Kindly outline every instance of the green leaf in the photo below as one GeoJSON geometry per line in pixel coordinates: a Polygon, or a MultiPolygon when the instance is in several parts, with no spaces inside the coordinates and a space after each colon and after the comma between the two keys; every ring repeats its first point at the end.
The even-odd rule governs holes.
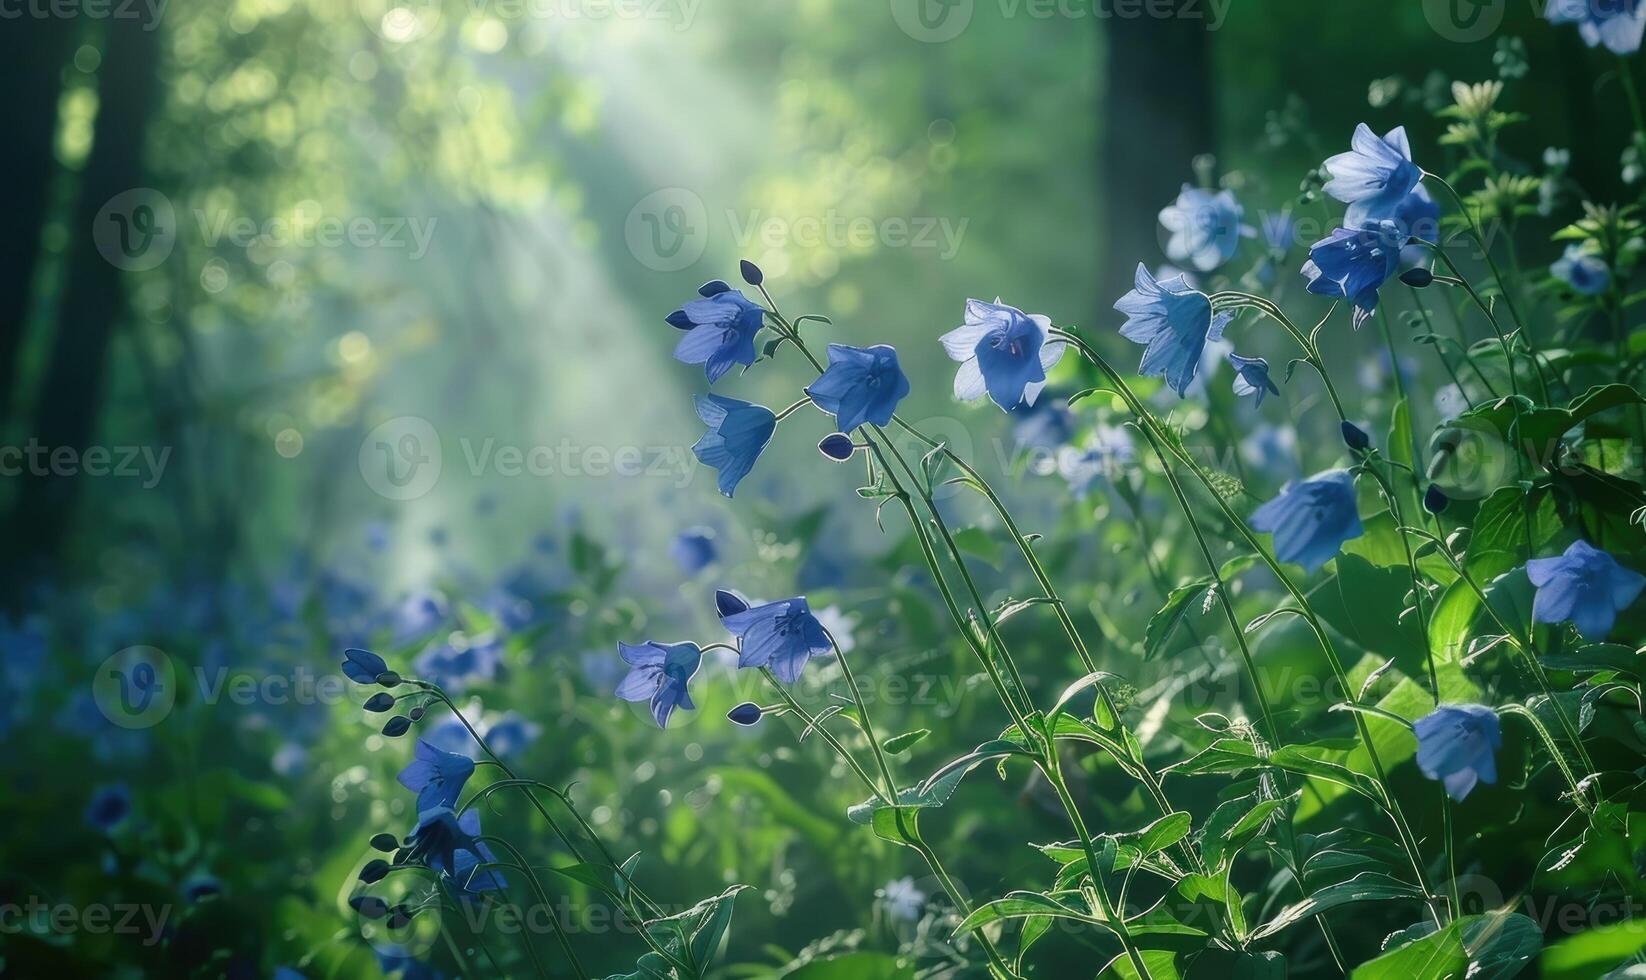
{"type": "Polygon", "coordinates": [[[1208,590],[1214,586],[1211,577],[1202,577],[1171,590],[1163,607],[1151,617],[1145,629],[1144,646],[1144,658],[1151,661],[1165,652],[1165,645],[1193,610],[1200,606],[1208,590]]]}
{"type": "MultiPolygon", "coordinates": [[[[978,746],[973,751],[942,766],[920,785],[902,790],[897,794],[896,808],[904,810],[943,806],[952,795],[965,775],[986,762],[1000,760],[1017,755],[1029,756],[1030,752],[1019,743],[1006,740],[995,740],[978,746]]],[[[894,809],[873,797],[848,808],[847,815],[852,822],[864,825],[874,825],[877,812],[894,809]]]]}
{"type": "Polygon", "coordinates": [[[1463,945],[1459,924],[1454,922],[1446,928],[1400,946],[1355,969],[1351,980],[1464,980],[1470,964],[1463,945]]]}
{"type": "Polygon", "coordinates": [[[1000,545],[987,532],[980,528],[973,527],[959,530],[952,535],[959,551],[992,565],[998,564],[1000,557],[1000,545]]]}
{"type": "Polygon", "coordinates": [[[1474,622],[1481,612],[1481,602],[1473,586],[1460,578],[1449,586],[1431,612],[1429,623],[1429,646],[1437,664],[1460,663],[1466,652],[1474,622]]]}
{"type": "Polygon", "coordinates": [[[1381,872],[1364,872],[1347,881],[1320,889],[1302,901],[1284,908],[1272,919],[1262,925],[1251,934],[1250,939],[1254,942],[1277,934],[1292,925],[1325,911],[1345,905],[1362,902],[1406,898],[1421,898],[1422,892],[1414,886],[1381,872]]]}
{"type": "Polygon", "coordinates": [[[782,975],[783,980],[914,980],[915,976],[912,967],[901,964],[897,958],[888,954],[872,952],[857,952],[825,959],[814,960],[782,975]]]}
{"type": "Polygon", "coordinates": [[[1399,567],[1379,567],[1356,554],[1342,553],[1336,559],[1336,575],[1310,595],[1310,604],[1327,623],[1365,650],[1396,659],[1404,672],[1413,673],[1422,665],[1423,639],[1415,616],[1396,617],[1390,613],[1406,608],[1406,596],[1411,587],[1410,574],[1403,561],[1399,567]]]}
{"type": "Polygon", "coordinates": [[[1590,929],[1546,947],[1538,962],[1542,980],[1586,980],[1619,965],[1646,946],[1646,920],[1637,919],[1590,929]]]}
{"type": "Polygon", "coordinates": [[[1036,916],[1077,920],[1085,923],[1102,924],[1099,920],[1060,900],[1058,896],[1078,901],[1079,892],[1070,890],[1052,895],[1028,891],[1013,891],[1004,897],[979,906],[956,926],[953,934],[958,935],[993,922],[1036,916]]]}
{"type": "Polygon", "coordinates": [[[901,734],[885,740],[882,747],[885,752],[892,755],[900,754],[908,750],[931,734],[929,729],[923,728],[901,734]]]}

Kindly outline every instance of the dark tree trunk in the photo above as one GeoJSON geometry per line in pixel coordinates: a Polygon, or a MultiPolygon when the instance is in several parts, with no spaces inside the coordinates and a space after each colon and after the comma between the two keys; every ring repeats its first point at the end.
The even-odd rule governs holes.
{"type": "MultiPolygon", "coordinates": [[[[125,272],[107,259],[97,242],[110,243],[105,233],[93,234],[100,211],[116,196],[144,185],[143,142],[157,93],[161,31],[136,19],[110,18],[99,73],[99,103],[91,148],[72,215],[64,282],[53,325],[52,346],[29,437],[52,449],[72,448],[79,457],[94,438],[102,401],[110,340],[127,307],[125,272]]],[[[23,482],[12,520],[15,554],[22,561],[7,564],[50,567],[64,536],[81,475],[31,475],[23,482]]]]}
{"type": "MultiPolygon", "coordinates": [[[[1104,21],[1107,41],[1106,113],[1102,123],[1106,183],[1104,199],[1106,210],[1100,322],[1108,321],[1110,304],[1131,287],[1133,269],[1140,260],[1152,269],[1164,260],[1157,230],[1157,212],[1174,199],[1183,182],[1192,180],[1191,160],[1198,154],[1214,152],[1214,119],[1211,96],[1208,22],[1201,14],[1208,6],[1198,0],[1171,0],[1170,6],[1184,16],[1160,17],[1114,17],[1104,21]]],[[[1158,9],[1164,0],[1155,0],[1150,9],[1158,9]]]]}
{"type": "Polygon", "coordinates": [[[13,406],[18,356],[21,347],[40,248],[41,232],[47,214],[53,171],[53,148],[62,73],[76,21],[64,18],[42,18],[26,24],[15,24],[0,32],[0,90],[7,94],[0,102],[0,133],[6,134],[6,150],[0,154],[0,186],[7,189],[10,204],[7,233],[0,236],[0,419],[6,418],[13,406]]]}

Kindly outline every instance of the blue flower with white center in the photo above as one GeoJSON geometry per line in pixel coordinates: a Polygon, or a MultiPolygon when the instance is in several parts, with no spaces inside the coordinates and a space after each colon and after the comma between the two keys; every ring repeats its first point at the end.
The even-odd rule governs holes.
{"type": "Polygon", "coordinates": [[[1495,753],[1501,746],[1500,720],[1491,708],[1476,704],[1441,705],[1413,724],[1418,743],[1416,760],[1425,777],[1442,781],[1448,797],[1461,802],[1479,782],[1494,784],[1497,777],[1495,753]]]}
{"type": "Polygon", "coordinates": [[[1363,527],[1358,512],[1353,478],[1346,469],[1321,472],[1305,480],[1287,483],[1278,496],[1261,506],[1251,517],[1250,524],[1257,531],[1273,534],[1274,553],[1280,561],[1296,563],[1313,572],[1339,553],[1343,542],[1362,535],[1363,527]]]}
{"type": "Polygon", "coordinates": [[[1618,614],[1636,600],[1646,585],[1646,576],[1622,566],[1609,554],[1581,540],[1576,540],[1558,557],[1529,560],[1526,565],[1527,576],[1536,589],[1532,613],[1533,622],[1548,624],[1570,622],[1587,641],[1599,642],[1613,629],[1618,614]]]}
{"type": "Polygon", "coordinates": [[[1060,360],[1067,343],[1050,338],[1051,322],[1047,316],[1026,314],[1017,308],[1001,304],[998,298],[993,304],[973,299],[967,299],[964,324],[939,338],[950,358],[960,363],[953,387],[955,398],[969,402],[987,394],[1002,410],[1011,411],[1020,404],[1033,405],[1046,382],[1046,372],[1060,360]]]}
{"type": "Polygon", "coordinates": [[[739,668],[769,667],[782,683],[792,683],[798,679],[806,663],[812,658],[827,655],[833,647],[822,625],[811,612],[804,597],[797,597],[748,608],[720,616],[723,626],[741,641],[739,648],[739,668]]]}
{"type": "Polygon", "coordinates": [[[1139,370],[1144,376],[1159,376],[1182,397],[1197,374],[1207,341],[1220,339],[1224,328],[1234,314],[1227,312],[1214,316],[1209,296],[1189,288],[1181,277],[1158,281],[1140,262],[1135,273],[1134,288],[1114,304],[1114,308],[1128,317],[1120,329],[1121,336],[1146,347],[1139,370]]]}
{"type": "Polygon", "coordinates": [[[1630,55],[1640,48],[1646,25],[1646,4],[1639,0],[1550,0],[1545,12],[1547,19],[1552,23],[1575,23],[1584,42],[1591,47],[1603,45],[1617,55],[1630,55]]]}
{"type": "Polygon", "coordinates": [[[85,811],[85,820],[88,826],[103,833],[111,833],[124,823],[131,810],[131,801],[128,788],[122,782],[99,787],[94,793],[85,811]]]}
{"type": "Polygon", "coordinates": [[[1331,157],[1323,163],[1332,178],[1323,185],[1323,192],[1348,205],[1343,224],[1352,229],[1368,227],[1379,221],[1394,219],[1397,209],[1420,182],[1423,171],[1413,162],[1405,127],[1397,127],[1380,138],[1363,122],[1357,126],[1351,141],[1351,151],[1331,157]]]}
{"type": "Polygon", "coordinates": [[[1569,244],[1560,259],[1550,265],[1550,274],[1571,288],[1575,293],[1585,296],[1596,296],[1604,293],[1610,288],[1611,280],[1610,269],[1602,258],[1587,251],[1579,244],[1569,244]]]}
{"type": "Polygon", "coordinates": [[[1227,356],[1228,361],[1235,371],[1233,391],[1236,396],[1255,395],[1254,404],[1260,407],[1266,394],[1279,394],[1279,390],[1270,379],[1270,371],[1268,363],[1264,358],[1247,358],[1231,352],[1227,356]]]}
{"type": "Polygon", "coordinates": [[[695,397],[696,413],[709,430],[693,447],[694,454],[699,461],[718,470],[717,487],[724,496],[732,497],[737,485],[749,472],[770,441],[777,423],[776,415],[762,406],[727,397],[711,394],[695,397]]]}
{"type": "Polygon", "coordinates": [[[1359,230],[1340,228],[1311,247],[1309,259],[1300,270],[1309,281],[1307,291],[1318,295],[1342,297],[1351,301],[1355,308],[1353,322],[1356,329],[1373,313],[1378,301],[1378,289],[1398,271],[1405,237],[1393,221],[1382,221],[1374,228],[1359,230]]]}
{"type": "Polygon", "coordinates": [[[830,343],[827,348],[828,367],[820,377],[804,390],[813,403],[826,412],[836,416],[837,430],[848,434],[865,422],[882,426],[889,423],[899,402],[910,392],[910,383],[900,368],[895,348],[885,345],[862,348],[830,343]]]}
{"type": "Polygon", "coordinates": [[[415,746],[414,759],[398,775],[397,780],[407,789],[418,794],[416,808],[419,812],[442,806],[455,807],[463,787],[475,770],[475,761],[465,755],[444,751],[421,737],[415,746]]]}
{"type": "Polygon", "coordinates": [[[636,645],[621,642],[617,644],[620,655],[632,668],[616,689],[616,697],[629,702],[649,701],[653,718],[660,728],[666,728],[667,721],[676,708],[696,710],[689,696],[688,683],[701,665],[702,651],[695,643],[665,644],[649,641],[636,645]]]}
{"type": "Polygon", "coordinates": [[[691,528],[679,533],[670,545],[669,554],[677,563],[685,574],[694,575],[713,563],[718,558],[718,552],[712,532],[705,528],[691,528]]]}
{"type": "Polygon", "coordinates": [[[709,382],[714,383],[735,364],[752,365],[756,358],[755,339],[763,323],[764,309],[724,282],[715,279],[699,289],[700,298],[689,302],[666,318],[668,323],[687,332],[677,345],[673,356],[683,363],[702,364],[709,382]]]}
{"type": "Polygon", "coordinates": [[[1165,246],[1165,254],[1173,262],[1189,264],[1198,271],[1209,272],[1234,257],[1238,249],[1240,239],[1255,234],[1253,229],[1243,223],[1243,209],[1230,191],[1212,192],[1185,184],[1175,202],[1159,212],[1159,223],[1171,234],[1165,246]]]}

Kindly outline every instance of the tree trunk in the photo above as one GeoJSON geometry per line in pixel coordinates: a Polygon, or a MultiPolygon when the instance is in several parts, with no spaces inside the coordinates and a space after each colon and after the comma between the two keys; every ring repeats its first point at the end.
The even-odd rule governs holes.
{"type": "MultiPolygon", "coordinates": [[[[94,228],[103,209],[115,196],[142,186],[144,138],[158,88],[160,30],[137,19],[110,18],[99,76],[99,105],[91,148],[71,220],[65,277],[53,327],[51,352],[29,435],[49,451],[73,450],[79,460],[93,440],[102,403],[107,355],[115,327],[126,311],[125,271],[111,262],[109,234],[94,228]]],[[[23,560],[7,564],[47,567],[56,559],[82,474],[58,472],[44,476],[30,474],[23,482],[12,520],[14,555],[23,560]]]]}
{"type": "Polygon", "coordinates": [[[51,188],[57,110],[68,45],[74,34],[75,20],[46,17],[28,25],[15,25],[0,33],[0,90],[8,94],[0,103],[0,133],[6,134],[7,147],[0,155],[0,185],[11,194],[7,233],[0,236],[0,419],[7,418],[13,408],[18,354],[21,349],[51,188]]]}
{"type": "MultiPolygon", "coordinates": [[[[1170,0],[1169,6],[1182,16],[1113,17],[1104,22],[1107,33],[1106,114],[1102,124],[1106,183],[1102,288],[1099,323],[1110,320],[1110,304],[1130,288],[1134,269],[1139,261],[1153,269],[1164,260],[1156,223],[1159,210],[1172,201],[1184,182],[1192,180],[1191,162],[1197,154],[1215,152],[1209,52],[1210,36],[1201,0],[1170,0]]],[[[1157,9],[1167,0],[1155,0],[1150,9],[1157,9]]]]}

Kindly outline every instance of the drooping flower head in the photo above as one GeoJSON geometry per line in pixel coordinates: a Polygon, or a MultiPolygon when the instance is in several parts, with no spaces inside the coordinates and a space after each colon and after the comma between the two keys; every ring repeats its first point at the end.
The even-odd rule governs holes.
{"type": "Polygon", "coordinates": [[[697,460],[718,470],[717,487],[723,495],[731,497],[742,478],[747,475],[771,439],[777,423],[775,414],[761,406],[728,397],[711,394],[695,397],[697,414],[708,430],[692,448],[697,460]]]}
{"type": "Polygon", "coordinates": [[[1491,708],[1476,704],[1441,705],[1413,724],[1418,741],[1417,764],[1425,776],[1442,782],[1448,796],[1457,801],[1463,800],[1479,781],[1494,785],[1497,777],[1495,753],[1501,746],[1500,720],[1491,708]]]}
{"type": "Polygon", "coordinates": [[[1332,177],[1321,188],[1328,195],[1348,205],[1343,224],[1350,229],[1367,228],[1380,221],[1395,219],[1397,210],[1422,179],[1422,170],[1413,162],[1405,127],[1397,127],[1380,138],[1363,122],[1357,126],[1352,138],[1350,151],[1330,157],[1323,164],[1332,177]]]}
{"type": "Polygon", "coordinates": [[[1552,23],[1575,23],[1584,42],[1591,47],[1603,45],[1617,55],[1629,55],[1639,50],[1646,27],[1646,4],[1639,0],[1550,0],[1546,9],[1546,17],[1552,23]]]}
{"type": "Polygon", "coordinates": [[[1165,245],[1165,254],[1172,262],[1189,264],[1198,271],[1208,272],[1233,258],[1238,249],[1240,238],[1254,235],[1254,230],[1243,223],[1243,209],[1229,190],[1214,192],[1185,184],[1175,202],[1159,212],[1160,225],[1172,234],[1165,245]]]}
{"type": "Polygon", "coordinates": [[[836,416],[838,430],[848,434],[864,422],[882,426],[888,424],[898,404],[910,392],[910,383],[900,368],[895,349],[885,344],[862,348],[830,343],[827,349],[829,366],[820,377],[804,390],[819,408],[836,416]]]}
{"type": "Polygon", "coordinates": [[[670,716],[676,708],[695,710],[688,691],[688,682],[701,666],[702,654],[698,645],[689,642],[666,644],[649,641],[636,645],[618,643],[621,658],[632,668],[616,689],[616,696],[630,702],[649,701],[653,717],[660,728],[665,728],[670,716]]]}
{"type": "Polygon", "coordinates": [[[1235,371],[1233,386],[1233,393],[1238,396],[1255,395],[1254,404],[1260,407],[1266,393],[1279,394],[1279,390],[1271,380],[1268,362],[1263,358],[1247,358],[1231,352],[1227,356],[1228,361],[1235,371]]]}
{"type": "Polygon", "coordinates": [[[1114,304],[1114,308],[1128,317],[1120,329],[1121,336],[1146,347],[1139,370],[1142,375],[1163,377],[1168,385],[1183,396],[1199,369],[1203,351],[1209,338],[1216,341],[1233,314],[1226,312],[1214,316],[1209,297],[1191,288],[1179,277],[1158,281],[1140,262],[1136,271],[1133,289],[1114,304]]]}
{"type": "Polygon", "coordinates": [[[677,563],[685,574],[692,575],[701,571],[717,559],[718,553],[713,533],[705,528],[690,528],[679,533],[671,543],[668,550],[670,555],[677,563]]]}
{"type": "Polygon", "coordinates": [[[1633,603],[1646,585],[1646,576],[1622,566],[1609,554],[1581,540],[1576,540],[1558,557],[1529,560],[1526,565],[1527,575],[1536,590],[1532,613],[1533,621],[1539,623],[1571,622],[1585,639],[1593,642],[1602,641],[1614,626],[1618,613],[1633,603]]]}
{"type": "Polygon", "coordinates": [[[741,640],[738,668],[769,667],[777,678],[784,683],[793,683],[811,658],[829,654],[831,643],[821,624],[812,614],[803,596],[746,608],[720,616],[723,626],[741,640]]]}
{"type": "Polygon", "coordinates": [[[458,817],[450,807],[436,807],[419,813],[417,823],[409,836],[411,860],[421,862],[431,869],[446,874],[460,892],[479,892],[503,887],[503,882],[493,869],[479,869],[479,864],[495,862],[495,857],[487,845],[477,839],[481,833],[479,809],[471,808],[458,817]]]}
{"type": "Polygon", "coordinates": [[[1307,290],[1318,295],[1342,297],[1351,301],[1355,308],[1353,323],[1356,330],[1376,309],[1379,288],[1395,274],[1399,267],[1404,237],[1395,221],[1385,220],[1371,228],[1360,230],[1340,228],[1311,247],[1309,259],[1300,271],[1309,280],[1307,290]]]}
{"type": "Polygon", "coordinates": [[[415,747],[414,758],[398,775],[398,780],[403,787],[418,794],[415,808],[420,812],[439,807],[455,807],[464,784],[475,770],[475,761],[468,756],[446,751],[420,738],[415,747]]]}
{"type": "Polygon", "coordinates": [[[1251,517],[1250,524],[1255,530],[1273,534],[1274,554],[1280,561],[1298,563],[1311,573],[1339,553],[1343,542],[1362,535],[1363,527],[1358,513],[1353,478],[1347,470],[1330,470],[1306,479],[1286,484],[1278,496],[1262,505],[1251,517]]]}
{"type": "Polygon", "coordinates": [[[1580,295],[1593,296],[1603,294],[1610,288],[1611,280],[1610,269],[1602,258],[1586,251],[1580,244],[1569,244],[1564,251],[1562,257],[1550,266],[1550,273],[1580,295]]]}
{"type": "Polygon", "coordinates": [[[1059,361],[1067,344],[1050,338],[1051,322],[1047,316],[1026,314],[1017,308],[998,303],[967,299],[964,325],[940,337],[949,357],[960,363],[953,386],[955,397],[969,402],[986,394],[1002,409],[1010,412],[1020,404],[1032,405],[1046,383],[1046,372],[1059,361]]]}
{"type": "Polygon", "coordinates": [[[723,281],[714,280],[699,288],[700,298],[689,302],[666,318],[668,323],[686,332],[675,348],[674,357],[683,363],[702,364],[709,382],[714,383],[735,364],[752,365],[756,357],[755,338],[763,323],[764,310],[723,281]]]}
{"type": "Polygon", "coordinates": [[[1401,201],[1395,208],[1390,218],[1405,236],[1417,238],[1438,244],[1440,236],[1439,225],[1440,209],[1424,186],[1418,183],[1401,201]]]}

